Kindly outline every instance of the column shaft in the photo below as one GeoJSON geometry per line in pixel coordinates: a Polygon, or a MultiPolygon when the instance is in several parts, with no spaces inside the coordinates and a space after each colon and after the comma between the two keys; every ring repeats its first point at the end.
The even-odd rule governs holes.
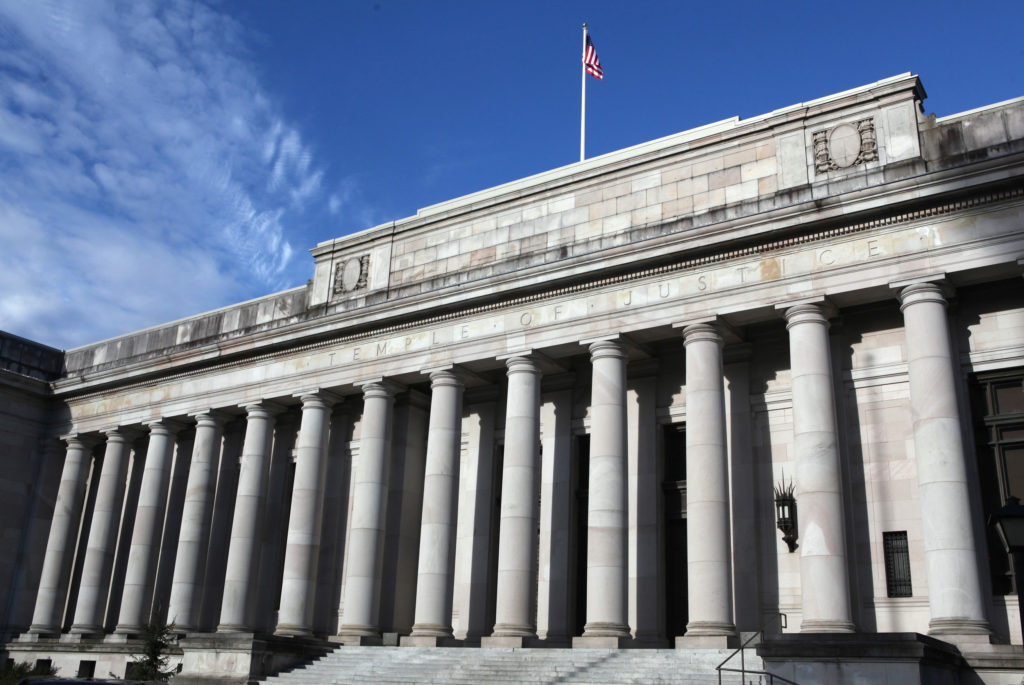
{"type": "Polygon", "coordinates": [[[61,631],[71,569],[82,510],[90,459],[88,445],[76,436],[64,437],[67,449],[45,553],[33,617],[29,632],[37,634],[57,634],[61,631]]]}
{"type": "Polygon", "coordinates": [[[295,470],[285,554],[280,605],[276,632],[279,634],[309,636],[313,633],[314,604],[320,546],[327,451],[327,442],[333,397],[326,394],[309,393],[301,395],[302,405],[302,418],[297,440],[295,470]]]}
{"type": "Polygon", "coordinates": [[[686,389],[687,569],[689,617],[686,636],[721,636],[734,634],[732,594],[728,460],[721,347],[722,340],[717,328],[708,324],[696,324],[684,328],[686,356],[686,389]]]}
{"type": "Polygon", "coordinates": [[[389,458],[391,453],[391,431],[394,390],[393,386],[385,382],[371,382],[363,385],[364,405],[360,429],[360,447],[354,468],[352,489],[353,499],[343,606],[342,624],[339,630],[340,635],[356,638],[379,636],[378,614],[381,559],[387,499],[389,458]]]}
{"type": "Polygon", "coordinates": [[[587,543],[587,601],[584,637],[628,637],[628,527],[626,385],[626,355],[620,344],[612,341],[600,341],[590,345],[593,377],[592,382],[590,459],[587,543]]]}
{"type": "Polygon", "coordinates": [[[71,632],[82,634],[98,634],[104,631],[104,616],[110,589],[110,582],[118,531],[124,501],[130,446],[123,432],[116,429],[106,432],[107,439],[82,571],[76,607],[71,632]]]}
{"type": "Polygon", "coordinates": [[[923,283],[905,287],[900,294],[905,324],[911,408],[929,595],[931,634],[986,634],[990,632],[986,614],[973,531],[968,481],[954,377],[955,364],[948,331],[945,300],[938,285],[923,283]]]}
{"type": "Polygon", "coordinates": [[[456,371],[439,371],[431,374],[431,395],[421,525],[413,636],[451,637],[454,550],[461,428],[463,387],[460,377],[456,371]]]}
{"type": "Polygon", "coordinates": [[[833,382],[829,349],[828,322],[820,305],[807,304],[790,307],[785,313],[790,342],[794,435],[796,499],[799,509],[800,563],[803,622],[801,628],[803,632],[853,632],[846,553],[840,458],[838,449],[833,382]]]}
{"type": "Polygon", "coordinates": [[[275,421],[274,417],[281,409],[268,403],[246,405],[247,418],[228,551],[218,632],[250,632],[254,629],[252,613],[257,586],[259,547],[272,441],[275,421]]]}
{"type": "Polygon", "coordinates": [[[221,449],[223,419],[209,411],[194,415],[197,422],[180,528],[169,602],[168,617],[182,633],[198,630],[201,622],[199,614],[202,599],[214,501],[214,492],[221,449]]]}
{"type": "Polygon", "coordinates": [[[158,558],[161,543],[170,476],[171,461],[177,427],[164,420],[148,424],[150,434],[131,541],[118,623],[116,632],[123,634],[139,634],[150,619],[158,558]]]}
{"type": "Polygon", "coordinates": [[[532,620],[533,594],[535,590],[534,557],[537,539],[537,494],[535,490],[539,445],[539,409],[540,373],[534,361],[527,357],[514,357],[507,360],[508,386],[506,408],[504,459],[502,473],[497,580],[496,621],[492,634],[496,637],[535,637],[535,627],[532,620]]]}
{"type": "Polygon", "coordinates": [[[566,642],[570,639],[569,603],[570,595],[570,554],[569,543],[572,524],[572,425],[572,388],[553,392],[543,398],[540,411],[541,453],[541,476],[539,562],[537,636],[551,644],[566,642]]]}

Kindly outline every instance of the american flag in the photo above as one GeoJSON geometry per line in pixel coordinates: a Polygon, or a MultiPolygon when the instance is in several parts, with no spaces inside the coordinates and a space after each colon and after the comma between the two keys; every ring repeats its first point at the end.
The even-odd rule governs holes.
{"type": "Polygon", "coordinates": [[[603,71],[594,46],[589,34],[587,32],[585,42],[585,50],[583,56],[583,62],[586,72],[603,81],[603,71]]]}

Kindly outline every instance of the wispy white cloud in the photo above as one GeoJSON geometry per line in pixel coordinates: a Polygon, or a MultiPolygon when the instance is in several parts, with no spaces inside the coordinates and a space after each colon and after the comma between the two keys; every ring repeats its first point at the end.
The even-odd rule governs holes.
{"type": "Polygon", "coordinates": [[[283,118],[247,60],[244,29],[229,16],[197,0],[84,3],[73,0],[11,0],[0,4],[0,246],[0,328],[58,346],[72,346],[194,313],[291,285],[294,253],[289,230],[314,203],[334,213],[334,203],[323,197],[324,170],[299,130],[283,118]]]}

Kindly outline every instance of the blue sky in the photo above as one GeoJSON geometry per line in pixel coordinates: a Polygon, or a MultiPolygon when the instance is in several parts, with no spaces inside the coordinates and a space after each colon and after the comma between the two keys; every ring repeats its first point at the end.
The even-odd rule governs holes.
{"type": "Polygon", "coordinates": [[[929,94],[925,111],[941,116],[1024,95],[1024,3],[880,2],[679,2],[379,0],[201,1],[0,0],[0,329],[64,349],[303,284],[313,275],[310,250],[316,243],[415,213],[420,207],[578,161],[581,23],[588,21],[606,79],[588,81],[588,157],[736,115],[748,117],[908,71],[919,74],[929,94]]]}

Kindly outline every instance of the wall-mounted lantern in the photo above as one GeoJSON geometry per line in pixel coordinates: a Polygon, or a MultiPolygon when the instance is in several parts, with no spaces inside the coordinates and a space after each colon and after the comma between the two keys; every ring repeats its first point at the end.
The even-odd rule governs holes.
{"type": "Polygon", "coordinates": [[[788,546],[790,554],[798,547],[797,541],[798,537],[797,507],[794,494],[795,488],[791,479],[787,485],[783,472],[783,478],[778,485],[774,487],[774,498],[777,520],[777,527],[783,534],[783,539],[788,546]]]}

